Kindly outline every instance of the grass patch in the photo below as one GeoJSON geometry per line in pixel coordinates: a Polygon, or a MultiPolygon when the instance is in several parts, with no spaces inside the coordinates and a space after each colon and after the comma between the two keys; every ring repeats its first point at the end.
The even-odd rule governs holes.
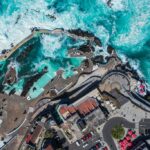
{"type": "Polygon", "coordinates": [[[118,139],[122,139],[124,137],[125,131],[123,127],[120,125],[116,125],[118,126],[113,127],[111,133],[113,138],[118,139]]]}

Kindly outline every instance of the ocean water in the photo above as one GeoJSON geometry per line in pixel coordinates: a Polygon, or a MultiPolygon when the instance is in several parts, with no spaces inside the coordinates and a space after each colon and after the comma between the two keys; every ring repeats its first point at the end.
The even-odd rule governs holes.
{"type": "Polygon", "coordinates": [[[15,94],[20,95],[21,95],[22,91],[23,91],[23,87],[25,87],[27,82],[31,83],[30,79],[37,74],[42,72],[45,67],[47,68],[47,72],[40,77],[31,87],[28,93],[26,94],[31,98],[29,99],[33,99],[40,95],[44,90],[44,88],[50,80],[52,80],[55,76],[57,71],[60,69],[64,71],[63,76],[65,78],[69,77],[75,74],[76,73],[72,70],[76,67],[80,66],[81,62],[86,58],[82,57],[69,57],[67,51],[69,48],[73,47],[77,47],[86,42],[87,41],[79,40],[73,40],[72,38],[62,35],[56,36],[48,35],[40,34],[42,35],[37,35],[32,39],[19,48],[16,52],[6,60],[2,62],[1,60],[0,77],[0,81],[4,86],[3,90],[2,91],[8,94],[14,90],[15,90],[15,94]],[[16,67],[15,68],[17,72],[17,82],[11,85],[2,83],[4,82],[4,78],[5,74],[10,66],[16,67]],[[26,57],[20,52],[24,52],[25,51],[31,51],[28,53],[26,53],[26,57]]]}
{"type": "MultiPolygon", "coordinates": [[[[30,34],[30,28],[35,27],[50,29],[58,28],[71,29],[75,29],[80,28],[89,31],[93,33],[102,40],[103,46],[104,51],[109,43],[116,49],[116,51],[123,60],[129,61],[132,65],[140,74],[150,85],[150,0],[111,0],[111,7],[108,7],[106,0],[37,0],[0,0],[0,51],[4,49],[10,48],[10,44],[13,43],[15,44],[25,37],[30,34]]],[[[69,76],[72,75],[71,67],[70,65],[66,66],[66,64],[62,60],[62,58],[68,59],[64,55],[66,51],[65,48],[59,49],[60,45],[64,44],[58,40],[51,45],[48,41],[52,42],[51,39],[45,37],[43,41],[41,40],[44,56],[53,58],[53,66],[51,66],[52,71],[51,76],[53,76],[56,70],[53,68],[58,68],[60,67],[56,62],[62,63],[61,67],[66,69],[70,71],[70,75],[66,72],[65,76],[69,76]],[[52,47],[57,50],[49,52],[52,47]]],[[[35,64],[35,68],[39,66],[37,62],[35,64]]],[[[44,65],[45,62],[40,62],[44,65]]],[[[22,82],[24,81],[20,81],[20,86],[22,82]]]]}

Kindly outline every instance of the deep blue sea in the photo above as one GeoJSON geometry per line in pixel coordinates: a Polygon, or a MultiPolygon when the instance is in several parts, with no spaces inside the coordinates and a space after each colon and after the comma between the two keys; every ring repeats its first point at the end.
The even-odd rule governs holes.
{"type": "MultiPolygon", "coordinates": [[[[35,27],[50,29],[58,28],[71,29],[75,29],[80,28],[89,31],[93,33],[102,40],[104,51],[109,43],[115,48],[120,58],[124,61],[129,61],[134,68],[140,73],[149,84],[150,82],[150,0],[112,0],[110,5],[112,7],[108,7],[106,0],[0,0],[0,51],[4,49],[10,48],[10,44],[13,43],[15,44],[25,37],[30,34],[30,28],[35,27]]],[[[62,40],[56,41],[48,45],[49,39],[43,39],[42,47],[45,47],[43,53],[55,59],[58,54],[60,59],[60,50],[58,50],[60,46],[64,41],[62,40]],[[51,52],[47,51],[52,48],[51,52]]],[[[70,73],[70,65],[60,65],[59,63],[59,67],[64,67],[70,73]]],[[[64,56],[62,51],[61,53],[62,58],[61,63],[63,64],[64,56]]],[[[51,65],[51,69],[54,70],[53,75],[56,70],[51,65]]],[[[77,64],[79,65],[80,59],[77,64]]]]}

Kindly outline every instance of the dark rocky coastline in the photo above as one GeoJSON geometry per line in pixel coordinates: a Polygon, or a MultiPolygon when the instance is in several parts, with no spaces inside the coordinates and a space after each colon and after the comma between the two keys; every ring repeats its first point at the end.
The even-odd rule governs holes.
{"type": "Polygon", "coordinates": [[[84,37],[93,38],[95,44],[101,47],[102,45],[102,44],[99,38],[97,37],[92,33],[88,31],[84,31],[80,29],[74,29],[72,30],[68,30],[69,33],[79,36],[84,37]]]}
{"type": "MultiPolygon", "coordinates": [[[[28,80],[24,85],[23,90],[21,94],[21,96],[24,96],[25,97],[30,89],[36,81],[42,77],[45,73],[46,73],[45,68],[42,72],[35,75],[29,78],[28,80]]],[[[33,90],[36,90],[36,88],[33,88],[33,90]]]]}

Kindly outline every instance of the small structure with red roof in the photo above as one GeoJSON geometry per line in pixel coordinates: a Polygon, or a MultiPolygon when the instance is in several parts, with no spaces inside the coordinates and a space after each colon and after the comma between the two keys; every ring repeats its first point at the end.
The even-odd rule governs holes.
{"type": "Polygon", "coordinates": [[[142,96],[145,96],[147,91],[146,90],[146,85],[144,83],[140,83],[137,87],[139,87],[137,89],[139,94],[142,96]]]}

